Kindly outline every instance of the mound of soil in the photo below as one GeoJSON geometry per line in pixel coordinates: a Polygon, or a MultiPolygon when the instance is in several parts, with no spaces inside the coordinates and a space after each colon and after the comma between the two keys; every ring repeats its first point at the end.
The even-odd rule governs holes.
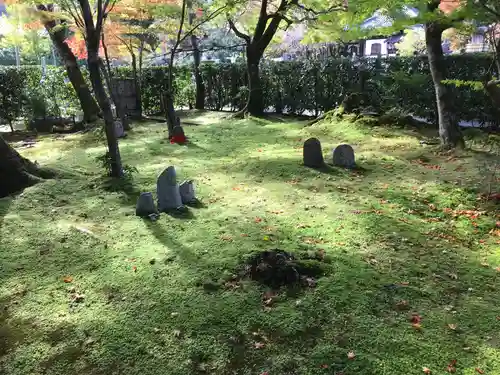
{"type": "Polygon", "coordinates": [[[278,288],[284,286],[296,286],[298,285],[312,287],[316,286],[316,278],[320,276],[323,272],[323,267],[320,261],[316,259],[298,259],[292,254],[279,249],[273,249],[254,254],[245,262],[242,273],[240,271],[240,278],[249,278],[255,281],[272,288],[278,288]]]}

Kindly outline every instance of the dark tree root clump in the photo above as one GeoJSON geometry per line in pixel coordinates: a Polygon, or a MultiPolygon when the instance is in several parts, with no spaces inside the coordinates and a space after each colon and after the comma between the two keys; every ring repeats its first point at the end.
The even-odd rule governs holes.
{"type": "Polygon", "coordinates": [[[56,176],[56,172],[52,170],[39,167],[38,165],[23,157],[14,149],[0,136],[0,197],[4,197],[20,191],[25,188],[31,186],[44,180],[45,179],[53,178],[56,176]]]}
{"type": "Polygon", "coordinates": [[[240,279],[247,278],[269,287],[274,288],[279,288],[285,286],[295,286],[314,287],[316,284],[316,279],[324,273],[324,268],[322,263],[316,259],[298,259],[291,253],[278,249],[273,249],[254,254],[247,260],[238,274],[240,279]]]}

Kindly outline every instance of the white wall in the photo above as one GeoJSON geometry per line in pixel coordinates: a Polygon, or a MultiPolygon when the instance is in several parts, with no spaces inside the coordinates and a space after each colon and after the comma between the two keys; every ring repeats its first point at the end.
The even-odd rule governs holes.
{"type": "Polygon", "coordinates": [[[381,44],[381,55],[387,55],[387,45],[386,41],[387,37],[383,39],[372,39],[366,40],[364,54],[364,56],[370,56],[371,54],[371,48],[372,44],[378,43],[381,44]]]}

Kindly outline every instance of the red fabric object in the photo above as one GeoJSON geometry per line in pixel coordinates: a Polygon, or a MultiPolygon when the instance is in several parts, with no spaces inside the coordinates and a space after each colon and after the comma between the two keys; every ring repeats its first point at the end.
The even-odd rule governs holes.
{"type": "Polygon", "coordinates": [[[185,135],[183,134],[177,134],[179,135],[174,135],[170,137],[170,143],[173,144],[177,143],[182,145],[182,144],[186,143],[187,139],[185,135]]]}

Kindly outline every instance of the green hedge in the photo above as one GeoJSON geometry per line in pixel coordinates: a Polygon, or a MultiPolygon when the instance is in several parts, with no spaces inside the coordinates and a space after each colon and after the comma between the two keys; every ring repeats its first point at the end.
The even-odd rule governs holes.
{"type": "MultiPolygon", "coordinates": [[[[16,109],[15,117],[22,115],[28,120],[37,117],[55,116],[56,117],[65,116],[70,116],[79,112],[80,108],[76,94],[67,77],[65,69],[58,67],[48,66],[45,70],[45,74],[40,66],[21,66],[20,68],[10,67],[0,67],[0,82],[12,81],[14,76],[21,84],[21,90],[17,91],[17,95],[10,95],[9,100],[12,101],[11,107],[16,109]]],[[[7,98],[10,89],[9,85],[0,85],[0,97],[7,98]]],[[[2,113],[3,120],[8,120],[8,114],[2,113]]]]}
{"type": "MultiPolygon", "coordinates": [[[[359,91],[362,83],[366,105],[385,110],[396,108],[436,122],[435,95],[426,58],[421,57],[381,59],[368,59],[355,62],[348,59],[330,59],[283,62],[264,62],[261,66],[261,73],[264,100],[266,108],[293,114],[316,114],[332,109],[341,103],[346,94],[359,91]]],[[[48,67],[43,81],[41,68],[29,66],[16,70],[24,78],[23,111],[28,114],[37,114],[41,103],[46,106],[46,114],[55,116],[72,114],[79,110],[78,101],[63,69],[58,67],[48,67]]],[[[247,96],[247,83],[245,63],[227,64],[206,63],[200,66],[205,85],[205,108],[212,110],[238,110],[244,107],[247,96]]],[[[449,84],[452,91],[454,112],[458,119],[497,123],[495,110],[484,91],[467,85],[460,86],[449,84]]],[[[481,81],[492,64],[490,55],[466,55],[448,56],[446,60],[450,79],[466,81],[481,81]]],[[[142,80],[142,99],[144,114],[161,113],[160,95],[166,86],[168,75],[167,67],[144,68],[142,80]]],[[[176,107],[193,107],[195,93],[194,80],[190,66],[175,68],[174,84],[176,107]]],[[[120,77],[132,77],[131,68],[116,68],[116,75],[120,77]]],[[[5,67],[0,69],[0,81],[7,72],[17,68],[5,67]]]]}
{"type": "MultiPolygon", "coordinates": [[[[348,59],[335,59],[281,62],[266,62],[261,65],[261,76],[263,87],[263,95],[266,108],[296,114],[316,114],[332,109],[341,103],[347,93],[359,91],[362,78],[365,82],[364,91],[367,105],[385,110],[396,108],[436,122],[435,95],[426,57],[397,57],[382,60],[367,59],[354,62],[348,59]]],[[[237,110],[244,107],[247,95],[247,81],[245,64],[219,64],[207,63],[200,66],[205,85],[205,108],[212,110],[237,110]]],[[[460,120],[478,120],[484,122],[497,122],[495,111],[485,93],[470,86],[462,86],[450,85],[453,97],[454,112],[460,120]]],[[[491,65],[491,56],[478,54],[447,56],[446,61],[450,78],[467,81],[481,81],[491,65]]],[[[168,71],[166,67],[144,69],[143,82],[143,101],[145,114],[160,111],[159,93],[165,84],[168,71]]],[[[175,69],[176,106],[190,107],[194,101],[194,80],[188,67],[175,69]]],[[[131,71],[127,68],[120,68],[120,75],[131,76],[131,71]]]]}

